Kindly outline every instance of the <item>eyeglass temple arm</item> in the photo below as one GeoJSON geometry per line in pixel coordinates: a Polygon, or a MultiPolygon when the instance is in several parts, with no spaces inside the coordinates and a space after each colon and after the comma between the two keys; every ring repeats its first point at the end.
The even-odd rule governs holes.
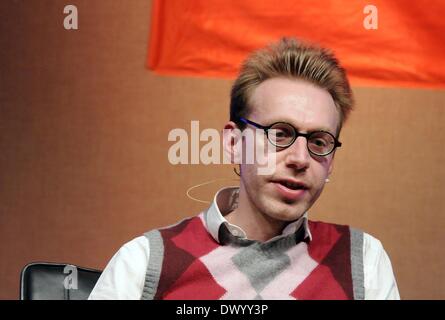
{"type": "Polygon", "coordinates": [[[259,124],[242,117],[239,118],[239,119],[246,124],[250,124],[258,128],[266,130],[270,129],[270,127],[268,126],[263,126],[259,124]]]}

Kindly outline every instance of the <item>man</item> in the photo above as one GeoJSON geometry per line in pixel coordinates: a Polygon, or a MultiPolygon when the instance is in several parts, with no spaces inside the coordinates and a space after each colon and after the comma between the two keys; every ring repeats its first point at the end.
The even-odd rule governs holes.
{"type": "Polygon", "coordinates": [[[209,208],[197,216],[184,220],[173,226],[151,231],[123,246],[110,261],[91,294],[89,299],[400,299],[390,261],[379,240],[363,232],[346,226],[308,221],[308,210],[319,197],[332,172],[336,149],[342,145],[338,138],[343,124],[353,106],[352,93],[345,73],[334,56],[328,50],[293,39],[283,39],[277,43],[254,53],[246,60],[232,88],[230,121],[225,125],[224,147],[227,154],[240,162],[240,187],[220,189],[209,208]],[[273,145],[274,171],[259,175],[259,164],[240,161],[243,157],[238,130],[260,132],[263,138],[254,140],[257,148],[270,150],[273,145]]]}

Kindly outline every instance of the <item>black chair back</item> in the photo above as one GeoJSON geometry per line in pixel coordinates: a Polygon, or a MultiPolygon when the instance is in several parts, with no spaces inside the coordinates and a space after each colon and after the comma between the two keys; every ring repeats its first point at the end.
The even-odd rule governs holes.
{"type": "Polygon", "coordinates": [[[20,300],[86,300],[96,283],[101,274],[101,270],[90,269],[68,264],[44,262],[36,262],[28,264],[24,267],[21,273],[20,286],[20,300]]]}

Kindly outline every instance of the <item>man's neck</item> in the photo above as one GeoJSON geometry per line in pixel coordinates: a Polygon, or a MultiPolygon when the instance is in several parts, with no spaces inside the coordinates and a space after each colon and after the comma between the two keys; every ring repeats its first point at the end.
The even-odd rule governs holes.
{"type": "Polygon", "coordinates": [[[239,192],[238,207],[234,210],[225,216],[226,220],[230,223],[238,226],[244,230],[248,239],[255,240],[263,242],[281,234],[287,222],[275,220],[271,218],[263,213],[259,212],[257,208],[255,208],[249,200],[246,192],[241,184],[239,192]]]}

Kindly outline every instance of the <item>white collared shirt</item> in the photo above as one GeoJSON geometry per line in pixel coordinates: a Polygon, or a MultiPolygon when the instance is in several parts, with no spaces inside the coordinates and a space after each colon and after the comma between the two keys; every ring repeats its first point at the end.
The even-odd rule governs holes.
{"type": "MultiPolygon", "coordinates": [[[[140,236],[123,245],[112,258],[104,270],[89,297],[90,300],[118,300],[123,299],[140,300],[145,282],[145,276],[150,255],[149,240],[144,236],[140,236]]],[[[400,299],[399,293],[390,260],[379,240],[364,232],[363,241],[363,253],[365,300],[385,300],[400,299]]],[[[217,192],[212,203],[206,212],[205,219],[206,228],[215,240],[219,242],[218,233],[221,224],[225,224],[230,232],[237,237],[246,238],[246,233],[238,226],[229,223],[224,217],[237,206],[238,187],[227,187],[217,192]]],[[[308,223],[307,212],[301,218],[287,225],[281,234],[268,241],[294,233],[303,225],[305,233],[304,237],[312,239],[308,223]]]]}

